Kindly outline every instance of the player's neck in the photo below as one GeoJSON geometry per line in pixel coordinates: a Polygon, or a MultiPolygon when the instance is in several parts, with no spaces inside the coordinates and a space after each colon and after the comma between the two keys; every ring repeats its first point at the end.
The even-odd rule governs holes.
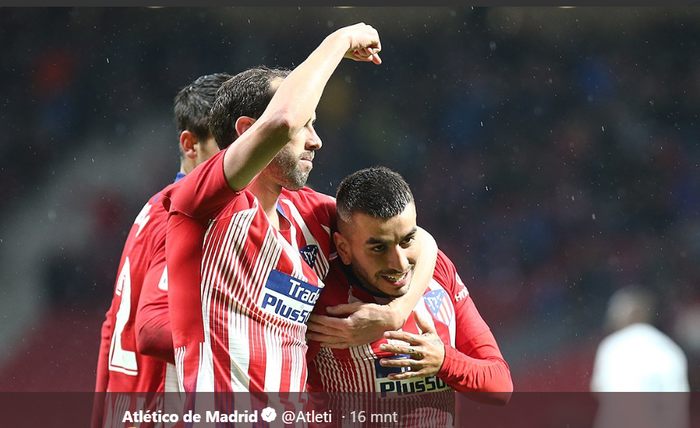
{"type": "Polygon", "coordinates": [[[251,184],[249,188],[252,193],[256,196],[261,207],[266,214],[269,220],[274,227],[279,230],[280,224],[279,217],[277,211],[277,205],[278,199],[281,193],[281,187],[275,183],[267,182],[258,177],[251,184]]]}

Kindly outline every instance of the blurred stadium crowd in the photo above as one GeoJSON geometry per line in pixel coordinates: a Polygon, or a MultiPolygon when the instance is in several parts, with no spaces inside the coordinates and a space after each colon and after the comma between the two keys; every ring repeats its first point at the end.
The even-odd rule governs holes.
{"type": "MultiPolygon", "coordinates": [[[[92,150],[90,136],[99,133],[113,147],[144,144],[151,137],[130,132],[137,120],[171,114],[172,98],[180,87],[202,74],[217,72],[235,73],[255,64],[294,67],[330,29],[361,20],[376,27],[383,39],[382,66],[362,72],[345,63],[328,86],[318,111],[317,129],[324,142],[308,184],[331,195],[342,176],[363,167],[382,163],[405,175],[418,199],[418,220],[453,260],[513,367],[515,390],[559,388],[565,383],[533,379],[546,371],[530,370],[528,364],[551,366],[568,351],[588,356],[603,334],[601,321],[609,295],[630,282],[650,286],[662,296],[658,325],[681,345],[690,359],[691,389],[700,390],[700,139],[700,13],[690,8],[636,8],[233,8],[0,8],[0,113],[4,132],[0,144],[0,222],[19,214],[19,201],[56,181],[55,165],[92,150]]],[[[70,255],[59,243],[47,242],[43,270],[50,305],[90,307],[100,315],[108,308],[123,238],[147,196],[174,178],[177,166],[175,123],[152,131],[167,142],[160,154],[118,166],[124,175],[144,173],[150,178],[140,186],[94,193],[94,199],[77,202],[91,214],[92,238],[70,255]]],[[[575,385],[585,389],[592,359],[577,366],[575,385]]],[[[12,248],[0,242],[0,253],[12,248]]]]}

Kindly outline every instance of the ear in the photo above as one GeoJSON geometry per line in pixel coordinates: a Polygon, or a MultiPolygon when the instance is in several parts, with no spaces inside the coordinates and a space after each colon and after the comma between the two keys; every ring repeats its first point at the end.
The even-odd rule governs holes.
{"type": "Polygon", "coordinates": [[[184,130],[180,135],[180,144],[182,151],[186,157],[191,159],[195,159],[197,155],[196,153],[195,146],[198,141],[195,135],[189,130],[184,130]]]}
{"type": "Polygon", "coordinates": [[[238,136],[240,136],[241,135],[255,123],[255,119],[252,118],[247,116],[241,116],[236,120],[235,127],[238,136]]]}
{"type": "Polygon", "coordinates": [[[338,232],[334,232],[333,237],[338,254],[345,265],[350,265],[352,260],[350,249],[350,243],[338,232]]]}

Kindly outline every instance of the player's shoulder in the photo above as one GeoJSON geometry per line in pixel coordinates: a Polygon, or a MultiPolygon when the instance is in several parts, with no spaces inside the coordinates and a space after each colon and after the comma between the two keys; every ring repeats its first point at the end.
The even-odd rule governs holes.
{"type": "Polygon", "coordinates": [[[169,184],[164,187],[159,191],[152,195],[148,202],[152,207],[152,212],[161,215],[166,215],[167,211],[163,205],[163,201],[165,197],[170,191],[170,189],[175,188],[178,184],[180,180],[169,184]]]}
{"type": "Polygon", "coordinates": [[[463,300],[468,296],[469,292],[467,287],[457,271],[456,267],[453,262],[442,250],[438,249],[437,258],[433,276],[433,280],[435,281],[452,296],[454,301],[458,303],[463,300]]]}
{"type": "Polygon", "coordinates": [[[283,188],[280,197],[294,201],[307,202],[314,202],[335,203],[335,199],[333,196],[319,192],[309,187],[305,186],[298,190],[294,191],[283,188]]]}
{"type": "Polygon", "coordinates": [[[162,189],[151,196],[143,206],[134,220],[135,232],[135,236],[148,236],[159,233],[159,230],[165,222],[167,218],[167,212],[162,203],[162,195],[163,189],[162,189]]]}
{"type": "Polygon", "coordinates": [[[450,258],[440,249],[437,250],[437,256],[434,273],[434,279],[441,283],[445,279],[451,279],[456,272],[456,268],[454,264],[450,258]]]}
{"type": "Polygon", "coordinates": [[[183,186],[185,175],[176,181],[166,186],[153,196],[154,201],[161,205],[165,211],[168,211],[173,197],[182,186],[183,186]]]}

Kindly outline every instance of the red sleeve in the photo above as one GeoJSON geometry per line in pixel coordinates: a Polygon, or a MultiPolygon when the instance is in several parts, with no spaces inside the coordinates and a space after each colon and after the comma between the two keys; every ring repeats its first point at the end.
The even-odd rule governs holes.
{"type": "Polygon", "coordinates": [[[136,325],[137,347],[139,352],[174,364],[174,352],[168,307],[167,280],[167,272],[165,264],[165,249],[163,244],[147,274],[142,289],[135,321],[136,325]]]}
{"type": "MultiPolygon", "coordinates": [[[[342,270],[342,262],[339,257],[335,257],[331,260],[328,274],[323,281],[325,285],[320,294],[316,302],[312,311],[312,315],[321,315],[328,316],[327,307],[348,303],[349,299],[349,291],[350,287],[342,270]]],[[[308,348],[306,356],[308,363],[312,361],[320,349],[320,343],[313,340],[307,340],[308,348]]]]}
{"type": "Polygon", "coordinates": [[[313,236],[317,239],[328,260],[335,251],[334,242],[332,238],[334,232],[337,231],[336,212],[336,202],[334,197],[316,191],[308,187],[304,187],[296,191],[290,191],[283,188],[281,193],[281,197],[291,200],[299,210],[313,236]]]}
{"type": "Polygon", "coordinates": [[[148,265],[144,275],[134,321],[134,332],[136,340],[136,347],[139,353],[174,363],[174,355],[168,310],[167,277],[165,254],[165,242],[168,213],[158,201],[173,184],[167,187],[154,198],[150,221],[150,233],[152,237],[152,247],[148,256],[148,265]]]}
{"type": "Polygon", "coordinates": [[[169,215],[167,222],[167,230],[165,246],[166,250],[167,269],[169,318],[171,327],[173,344],[175,348],[195,342],[204,342],[204,332],[199,328],[193,334],[193,326],[202,326],[202,310],[189,310],[193,308],[201,308],[200,284],[201,280],[200,267],[202,256],[202,244],[206,231],[203,225],[187,216],[174,212],[169,215]]]}
{"type": "Polygon", "coordinates": [[[167,211],[177,211],[204,223],[209,219],[214,217],[214,213],[229,203],[232,197],[239,195],[242,191],[235,191],[230,188],[225,178],[223,167],[223,161],[226,148],[204,162],[180,180],[164,189],[162,203],[167,211]]]}
{"type": "Polygon", "coordinates": [[[456,323],[455,347],[445,343],[445,358],[442,366],[437,375],[455,390],[461,392],[473,393],[469,397],[480,402],[496,404],[503,404],[507,403],[513,390],[512,380],[509,368],[501,353],[494,336],[476,308],[467,289],[461,280],[452,262],[440,252],[436,266],[436,276],[441,278],[440,283],[445,285],[452,298],[455,309],[456,323]]]}

